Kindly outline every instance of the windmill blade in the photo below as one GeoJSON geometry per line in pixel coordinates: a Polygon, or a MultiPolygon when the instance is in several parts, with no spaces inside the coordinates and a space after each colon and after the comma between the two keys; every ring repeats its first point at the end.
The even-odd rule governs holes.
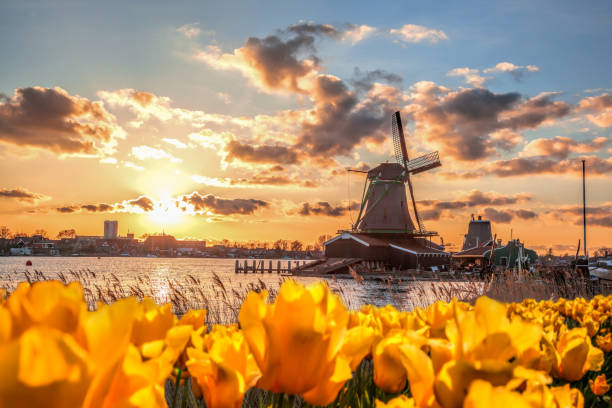
{"type": "Polygon", "coordinates": [[[400,112],[396,111],[392,116],[392,131],[394,150],[395,156],[397,163],[405,167],[408,161],[408,157],[404,134],[401,119],[400,112]]]}
{"type": "Polygon", "coordinates": [[[412,183],[410,177],[410,172],[408,167],[409,161],[400,113],[399,111],[396,111],[392,117],[392,131],[396,161],[406,169],[406,181],[408,185],[414,213],[415,219],[417,223],[419,231],[423,232],[425,228],[424,227],[418,212],[414,195],[412,183]]]}
{"type": "Polygon", "coordinates": [[[412,174],[416,174],[441,166],[441,163],[439,157],[439,153],[436,151],[418,157],[412,160],[408,161],[405,167],[408,173],[412,174]]]}

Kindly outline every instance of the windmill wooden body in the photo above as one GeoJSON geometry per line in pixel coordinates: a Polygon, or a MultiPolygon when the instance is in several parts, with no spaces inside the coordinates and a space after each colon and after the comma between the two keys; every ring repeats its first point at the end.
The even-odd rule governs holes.
{"type": "Polygon", "coordinates": [[[359,213],[356,221],[349,230],[341,230],[337,236],[324,243],[326,259],[356,259],[368,263],[374,262],[378,265],[381,263],[389,267],[408,269],[431,266],[446,265],[450,263],[450,254],[443,247],[432,242],[430,238],[438,233],[426,229],[419,215],[414,193],[411,176],[441,166],[437,151],[409,160],[400,113],[396,111],[392,117],[392,132],[396,159],[397,163],[382,163],[366,172],[360,171],[367,174],[364,187],[359,213]]]}

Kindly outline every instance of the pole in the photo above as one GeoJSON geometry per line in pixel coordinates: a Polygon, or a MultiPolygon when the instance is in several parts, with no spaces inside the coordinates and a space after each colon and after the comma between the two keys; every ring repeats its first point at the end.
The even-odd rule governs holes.
{"type": "Polygon", "coordinates": [[[582,170],[583,192],[583,233],[584,253],[585,259],[588,263],[588,252],[587,248],[586,229],[586,198],[585,175],[585,161],[583,158],[582,163],[582,170]]]}

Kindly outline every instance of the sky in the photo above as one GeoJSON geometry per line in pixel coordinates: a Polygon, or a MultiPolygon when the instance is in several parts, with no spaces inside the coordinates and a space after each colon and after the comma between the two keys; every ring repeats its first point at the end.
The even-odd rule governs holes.
{"type": "Polygon", "coordinates": [[[573,252],[582,235],[581,160],[587,160],[588,248],[609,247],[612,230],[612,58],[611,3],[607,1],[481,1],[277,2],[273,1],[173,2],[135,0],[130,2],[40,1],[3,1],[0,7],[0,120],[0,223],[15,232],[31,233],[42,228],[52,236],[71,227],[80,235],[102,235],[104,219],[118,219],[120,235],[166,232],[177,237],[238,241],[315,240],[318,236],[349,228],[356,217],[364,180],[362,173],[347,173],[346,168],[366,169],[394,159],[391,132],[391,113],[401,110],[410,158],[437,150],[443,166],[413,177],[416,200],[427,230],[437,231],[451,248],[460,246],[472,213],[490,220],[499,239],[519,238],[538,251],[573,252]]]}

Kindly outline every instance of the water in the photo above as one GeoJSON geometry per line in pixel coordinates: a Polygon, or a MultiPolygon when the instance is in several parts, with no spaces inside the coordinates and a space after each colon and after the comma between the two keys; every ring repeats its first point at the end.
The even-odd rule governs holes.
{"type": "MultiPolygon", "coordinates": [[[[114,300],[113,295],[120,297],[135,294],[133,287],[141,289],[144,295],[151,296],[159,303],[170,302],[172,293],[176,290],[189,301],[188,307],[198,307],[207,306],[210,310],[212,301],[222,310],[219,314],[224,315],[232,308],[239,308],[239,297],[244,295],[251,288],[264,286],[274,292],[286,277],[274,273],[234,274],[235,259],[209,258],[161,258],[127,257],[32,257],[0,257],[0,286],[12,290],[28,276],[33,280],[41,279],[40,273],[47,279],[58,279],[63,275],[66,281],[80,280],[86,290],[89,303],[101,297],[108,301],[114,300]],[[233,292],[234,296],[223,295],[219,280],[229,294],[233,292]],[[27,260],[32,260],[32,266],[25,266],[27,260]],[[208,303],[202,304],[204,298],[208,299],[208,303]]],[[[333,290],[340,294],[349,308],[355,309],[364,304],[384,305],[389,303],[404,309],[409,309],[429,303],[434,299],[423,299],[424,293],[435,288],[436,282],[416,282],[406,279],[394,279],[391,283],[378,280],[367,280],[362,285],[351,279],[335,279],[331,277],[291,277],[305,284],[325,279],[333,290]]]]}

